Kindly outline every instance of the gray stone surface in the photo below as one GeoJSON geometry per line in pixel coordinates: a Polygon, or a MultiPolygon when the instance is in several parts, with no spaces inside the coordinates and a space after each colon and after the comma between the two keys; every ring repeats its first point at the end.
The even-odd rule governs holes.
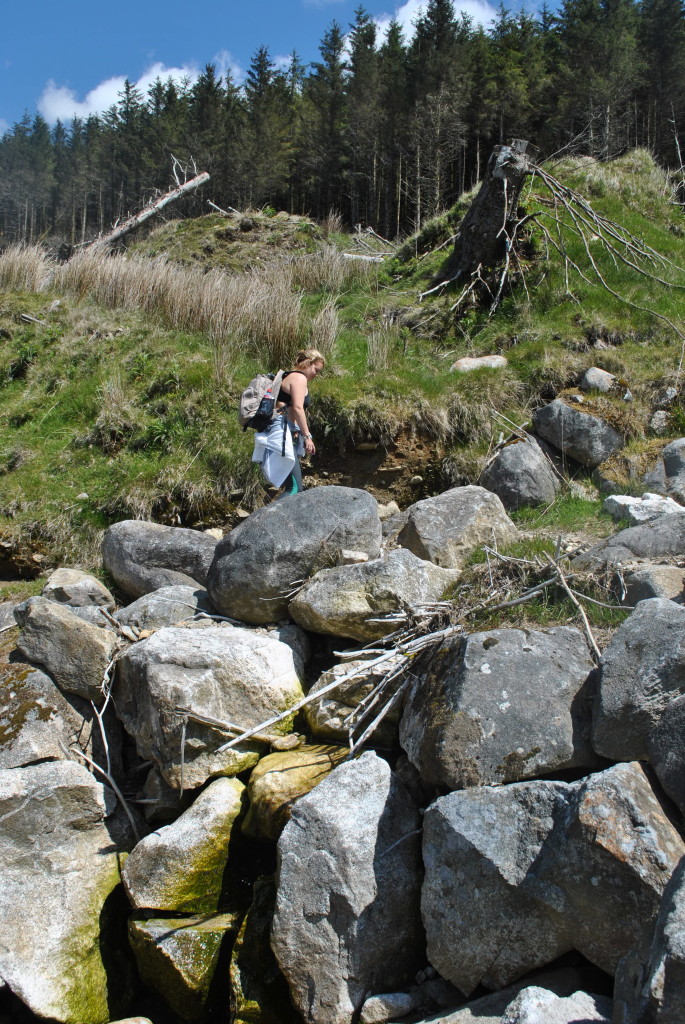
{"type": "Polygon", "coordinates": [[[104,674],[116,648],[116,636],[108,630],[103,630],[84,621],[69,608],[42,597],[32,597],[15,609],[15,616],[22,629],[16,644],[18,649],[30,661],[43,667],[60,688],[98,703],[103,701],[102,686],[104,674]]]}
{"type": "Polygon", "coordinates": [[[662,453],[662,459],[664,468],[666,492],[681,503],[685,501],[685,438],[679,438],[666,445],[662,453]]]}
{"type": "Polygon", "coordinates": [[[667,704],[659,721],[649,734],[647,740],[647,752],[656,774],[664,790],[679,808],[681,814],[685,815],[685,695],[672,700],[667,704]]]}
{"type": "Polygon", "coordinates": [[[580,389],[587,392],[594,390],[603,393],[608,393],[618,390],[620,387],[618,380],[614,375],[597,367],[590,367],[584,374],[579,384],[580,389]]]}
{"type": "MultiPolygon", "coordinates": [[[[330,691],[319,700],[306,705],[304,711],[310,731],[317,739],[337,743],[347,743],[349,739],[346,718],[383,678],[388,671],[398,667],[402,659],[398,657],[377,666],[373,665],[371,658],[344,661],[321,674],[310,690],[310,694],[354,671],[353,678],[330,691]]],[[[393,747],[398,745],[398,724],[402,713],[399,701],[381,723],[374,735],[374,740],[380,747],[393,747]]]]}
{"type": "Polygon", "coordinates": [[[676,868],[664,893],[657,921],[650,942],[645,944],[642,950],[636,949],[623,960],[617,972],[614,994],[615,1010],[614,1021],[627,1024],[682,1024],[685,1004],[685,858],[676,868]]]}
{"type": "Polygon", "coordinates": [[[668,600],[656,598],[642,601],[616,631],[603,653],[597,700],[593,717],[592,743],[597,753],[613,760],[622,761],[648,758],[648,736],[656,726],[670,701],[685,693],[685,608],[668,600]]]}
{"type": "Polygon", "coordinates": [[[183,620],[190,619],[199,611],[212,613],[214,610],[206,590],[195,586],[178,585],[160,588],[139,598],[131,604],[119,610],[114,616],[122,625],[133,626],[141,630],[154,630],[172,625],[183,620]]]}
{"type": "Polygon", "coordinates": [[[133,918],[129,923],[129,938],[142,980],[158,992],[183,1022],[198,1022],[204,1019],[207,1002],[223,945],[232,941],[237,933],[241,917],[235,913],[224,913],[209,916],[155,919],[133,918]]]}
{"type": "Polygon", "coordinates": [[[621,957],[644,941],[655,921],[664,887],[685,849],[685,845],[660,806],[640,765],[621,764],[576,783],[533,781],[497,788],[478,788],[452,793],[431,804],[424,817],[423,849],[426,877],[421,898],[430,962],[468,996],[479,983],[497,989],[573,948],[608,973],[613,973],[621,957]]]}
{"type": "Polygon", "coordinates": [[[596,467],[625,445],[625,438],[600,417],[591,413],[584,407],[572,407],[560,399],[556,399],[552,402],[534,412],[533,421],[536,433],[551,443],[567,457],[572,458],[590,468],[596,467]]]}
{"type": "Polygon", "coordinates": [[[654,519],[661,515],[677,513],[685,513],[685,508],[670,498],[646,491],[641,498],[627,495],[610,495],[604,500],[603,510],[611,515],[615,521],[626,520],[631,527],[654,519]]]}
{"type": "Polygon", "coordinates": [[[593,665],[584,638],[575,628],[557,627],[545,630],[500,629],[448,639],[412,667],[417,680],[407,698],[400,726],[400,742],[426,782],[451,789],[494,783],[511,782],[573,767],[591,767],[595,761],[590,744],[590,724],[594,688],[593,665]]]}
{"type": "Polygon", "coordinates": [[[164,586],[185,585],[206,585],[208,572],[218,541],[203,532],[135,520],[124,520],[109,527],[104,534],[102,549],[103,564],[123,592],[135,598],[164,586]]]}
{"type": "MultiPolygon", "coordinates": [[[[76,697],[68,700],[43,671],[25,663],[15,662],[3,667],[0,677],[0,769],[23,767],[41,761],[75,759],[76,754],[67,752],[72,743],[101,764],[103,752],[98,724],[93,731],[94,716],[90,705],[76,697]]],[[[106,715],[106,726],[113,762],[117,764],[120,726],[110,713],[106,715]]]]}
{"type": "Polygon", "coordinates": [[[51,574],[42,590],[41,595],[47,599],[73,607],[104,607],[111,611],[116,607],[115,599],[109,590],[96,578],[89,574],[77,569],[63,567],[56,570],[51,574]]]}
{"type": "Polygon", "coordinates": [[[533,437],[527,439],[515,438],[505,445],[487,465],[481,474],[480,485],[495,493],[501,500],[506,509],[514,509],[541,504],[548,504],[553,501],[561,486],[561,482],[547,458],[533,437]]]}
{"type": "Polygon", "coordinates": [[[3,862],[0,897],[0,977],[34,1014],[69,1024],[102,1024],[124,1008],[119,1001],[124,989],[121,977],[108,973],[102,958],[107,939],[107,899],[119,883],[118,855],[104,821],[111,796],[84,767],[68,760],[0,771],[0,844],[3,862]]]}
{"type": "Polygon", "coordinates": [[[440,600],[448,588],[458,580],[459,572],[453,569],[445,569],[417,557],[408,550],[402,548],[391,550],[380,558],[364,563],[321,570],[302,588],[289,604],[289,613],[296,622],[310,631],[355,639],[364,642],[378,639],[398,629],[395,621],[376,621],[384,616],[408,611],[421,604],[440,600]]]}
{"type": "Polygon", "coordinates": [[[231,837],[237,820],[243,809],[245,786],[237,779],[221,778],[213,781],[175,822],[159,829],[142,839],[127,858],[122,871],[122,877],[131,905],[136,908],[189,913],[213,913],[219,908],[231,837]]]}
{"type": "Polygon", "coordinates": [[[409,993],[403,992],[374,995],[366,1000],[362,1008],[360,1016],[360,1024],[384,1024],[396,1017],[401,1017],[405,1016],[417,1007],[418,1003],[417,997],[409,993]]]}
{"type": "MultiPolygon", "coordinates": [[[[292,648],[265,635],[226,624],[193,628],[169,627],[128,648],[118,663],[115,708],[143,758],[153,760],[171,787],[181,787],[181,718],[169,712],[182,706],[199,714],[246,728],[253,727],[297,702],[303,695],[292,648]]],[[[248,741],[239,747],[220,753],[216,749],[228,739],[226,733],[191,720],[187,724],[183,787],[194,789],[214,775],[235,775],[256,763],[264,745],[248,741]]],[[[275,734],[287,732],[292,724],[288,719],[272,730],[275,734]]]]}
{"type": "Polygon", "coordinates": [[[600,542],[573,560],[573,568],[581,570],[598,570],[606,567],[633,562],[636,558],[652,560],[666,556],[685,556],[685,516],[681,513],[661,515],[656,519],[642,525],[628,528],[607,539],[600,542]]]}
{"type": "Polygon", "coordinates": [[[307,1024],[349,1024],[370,992],[396,991],[408,983],[424,959],[424,945],[418,906],[421,877],[419,838],[414,834],[421,824],[417,809],[388,766],[372,752],[338,768],[297,803],[279,841],[278,893],[272,932],[272,948],[288,982],[293,1001],[307,1024]]]}
{"type": "Polygon", "coordinates": [[[18,606],[16,602],[9,601],[0,603],[0,633],[9,627],[16,626],[16,620],[14,614],[14,609],[18,606]]]}
{"type": "Polygon", "coordinates": [[[506,1009],[500,1024],[589,1024],[594,1021],[603,1024],[611,1024],[612,1002],[609,998],[578,991],[569,996],[561,997],[547,989],[536,986],[530,986],[521,991],[506,1009]]]}
{"type": "Polygon", "coordinates": [[[470,485],[451,489],[435,497],[424,499],[412,505],[403,514],[405,521],[397,536],[397,543],[421,558],[446,568],[459,568],[471,552],[483,543],[503,545],[516,539],[518,531],[507,515],[501,501],[496,495],[482,487],[470,485]]]}
{"type": "Polygon", "coordinates": [[[685,569],[676,566],[652,564],[644,564],[637,567],[625,567],[615,574],[611,587],[623,604],[633,607],[642,601],[652,598],[663,598],[682,604],[685,600],[685,569]]]}
{"type": "Polygon", "coordinates": [[[294,589],[304,580],[337,561],[338,550],[346,548],[363,551],[371,558],[379,557],[381,529],[377,503],[371,495],[362,490],[336,486],[314,488],[271,504],[257,511],[219,542],[209,576],[208,587],[212,601],[221,613],[257,625],[275,621],[287,617],[288,605],[294,589]]]}

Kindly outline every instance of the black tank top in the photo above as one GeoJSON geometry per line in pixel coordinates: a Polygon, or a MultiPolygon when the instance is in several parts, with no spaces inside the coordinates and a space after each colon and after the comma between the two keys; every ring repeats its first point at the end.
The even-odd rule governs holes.
{"type": "MultiPolygon", "coordinates": [[[[281,402],[284,406],[289,407],[292,403],[292,398],[290,394],[284,391],[281,386],[277,400],[277,402],[281,402]]],[[[310,407],[311,400],[309,393],[307,393],[304,399],[303,406],[305,410],[310,407]]],[[[302,371],[295,370],[284,372],[282,380],[283,380],[291,373],[302,373],[302,371]]]]}

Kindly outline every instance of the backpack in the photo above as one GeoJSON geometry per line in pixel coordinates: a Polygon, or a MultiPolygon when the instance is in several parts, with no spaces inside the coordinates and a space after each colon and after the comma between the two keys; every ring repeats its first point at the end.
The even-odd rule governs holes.
{"type": "Polygon", "coordinates": [[[282,370],[277,373],[261,374],[253,378],[243,392],[240,398],[238,413],[238,420],[244,431],[249,427],[257,431],[261,431],[267,428],[273,419],[276,402],[284,372],[282,370]]]}

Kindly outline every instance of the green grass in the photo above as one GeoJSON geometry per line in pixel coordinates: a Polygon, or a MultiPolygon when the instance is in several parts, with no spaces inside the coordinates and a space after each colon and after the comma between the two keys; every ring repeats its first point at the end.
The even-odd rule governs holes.
{"type": "MultiPolygon", "coordinates": [[[[225,524],[239,503],[250,510],[265,499],[257,471],[250,463],[252,436],[237,429],[236,406],[242,387],[264,366],[255,339],[229,340],[221,373],[217,375],[217,341],[198,331],[179,330],[134,310],[108,309],[58,294],[8,293],[0,298],[0,537],[22,540],[50,559],[94,564],[100,531],[113,519],[134,516],[203,527],[225,524]],[[43,324],[24,322],[22,313],[38,318],[43,324]]],[[[318,466],[363,441],[389,446],[399,437],[418,440],[425,448],[427,476],[439,486],[473,481],[504,425],[493,417],[493,409],[522,425],[529,422],[532,409],[577,383],[584,370],[595,364],[625,379],[635,397],[630,407],[615,399],[604,400],[603,412],[618,418],[632,439],[624,454],[649,459],[656,448],[644,435],[656,392],[675,378],[682,342],[669,326],[571,275],[569,297],[561,262],[534,227],[516,285],[490,319],[487,307],[469,307],[457,321],[450,311],[455,292],[418,300],[450,253],[449,245],[435,252],[452,234],[471,197],[464,197],[454,209],[432,220],[391,259],[364,278],[349,275],[334,298],[341,328],[325,373],[312,387],[312,428],[317,440],[318,466]],[[508,369],[455,374],[449,368],[463,354],[505,353],[508,369]],[[381,365],[373,365],[372,353],[380,338],[381,365]]],[[[355,240],[339,231],[266,210],[249,213],[255,229],[241,233],[239,218],[216,215],[168,223],[132,245],[139,257],[163,254],[183,265],[233,270],[261,266],[276,257],[308,259],[324,245],[349,251],[355,240]]],[[[591,198],[592,203],[680,265],[685,263],[681,210],[668,204],[668,182],[647,154],[637,152],[607,165],[576,159],[557,164],[551,172],[591,198]]],[[[564,494],[551,507],[514,513],[519,528],[554,533],[610,531],[612,526],[597,502],[564,494]]],[[[682,293],[641,278],[599,254],[608,286],[681,325],[682,293]]],[[[324,286],[314,284],[302,294],[301,338],[317,344],[309,332],[318,313],[332,296],[324,286]]],[[[536,179],[521,197],[524,211],[540,209],[545,196],[536,179]]],[[[670,418],[670,437],[685,434],[685,405],[676,403],[670,418]]],[[[570,236],[569,255],[581,264],[584,247],[570,236]]],[[[672,282],[684,280],[670,267],[662,272],[672,282]]],[[[632,474],[620,468],[628,487],[632,474]]]]}

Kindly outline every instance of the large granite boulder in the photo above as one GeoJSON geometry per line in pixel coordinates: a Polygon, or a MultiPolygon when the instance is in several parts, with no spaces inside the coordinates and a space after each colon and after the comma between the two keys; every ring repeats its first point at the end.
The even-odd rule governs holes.
{"type": "Polygon", "coordinates": [[[662,451],[662,458],[665,478],[664,487],[665,492],[681,503],[685,503],[685,438],[680,438],[667,444],[662,451]]]}
{"type": "Polygon", "coordinates": [[[215,780],[199,795],[190,808],[171,824],[156,830],[138,843],[127,859],[122,872],[122,877],[130,902],[135,908],[200,914],[215,912],[220,906],[224,873],[228,860],[232,833],[243,807],[244,785],[235,778],[221,778],[215,780]]]}
{"type": "Polygon", "coordinates": [[[272,948],[289,985],[292,999],[307,1024],[351,1024],[369,992],[394,991],[410,981],[423,958],[424,943],[418,909],[421,875],[418,810],[385,761],[370,752],[337,768],[317,787],[298,801],[279,841],[278,894],[272,932],[272,948]]]}
{"type": "Polygon", "coordinates": [[[324,568],[336,563],[340,549],[360,551],[375,559],[380,551],[381,527],[376,500],[364,490],[336,486],[311,489],[260,509],[229,533],[219,544],[209,573],[208,588],[212,601],[221,613],[251,624],[274,622],[287,616],[289,599],[300,583],[324,568]]]}
{"type": "Polygon", "coordinates": [[[416,680],[407,698],[400,726],[400,742],[425,782],[452,789],[494,783],[506,783],[574,767],[591,767],[595,761],[589,738],[594,685],[593,665],[583,636],[573,627],[557,627],[545,630],[501,629],[450,638],[412,667],[416,680]]]}
{"type": "Polygon", "coordinates": [[[15,609],[15,616],[21,630],[16,646],[28,660],[43,667],[61,689],[100,704],[103,700],[102,688],[104,676],[117,647],[117,639],[115,634],[84,621],[68,607],[42,597],[32,597],[15,609]]]}
{"type": "Polygon", "coordinates": [[[140,630],[154,630],[170,626],[184,620],[190,619],[199,612],[214,613],[207,590],[194,586],[179,585],[163,587],[144,595],[129,605],[119,610],[114,617],[122,625],[135,627],[140,630]]]}
{"type": "Polygon", "coordinates": [[[615,1008],[614,1021],[627,1024],[682,1024],[685,1004],[685,858],[683,858],[674,872],[664,892],[659,913],[651,940],[643,948],[631,951],[619,965],[614,992],[615,1008]]]}
{"type": "Polygon", "coordinates": [[[223,913],[208,916],[152,919],[133,917],[129,923],[129,940],[143,981],[161,995],[171,1009],[183,1022],[200,1022],[204,1019],[221,953],[236,937],[240,923],[240,916],[235,913],[223,913]]]}
{"type": "Polygon", "coordinates": [[[422,912],[427,934],[429,959],[438,971],[468,995],[480,984],[496,989],[574,948],[606,972],[613,973],[621,957],[641,943],[654,925],[664,887],[685,850],[685,845],[663,811],[638,763],[621,764],[576,783],[533,781],[497,788],[476,788],[448,794],[431,805],[424,816],[424,859],[426,878],[422,894],[422,912]]]}
{"type": "Polygon", "coordinates": [[[685,723],[685,695],[672,699],[666,706],[657,724],[649,733],[647,740],[647,748],[649,759],[664,790],[677,806],[681,814],[685,815],[685,723]]]}
{"type": "Polygon", "coordinates": [[[445,569],[417,557],[405,549],[396,549],[375,560],[359,564],[321,570],[302,588],[289,604],[289,613],[296,622],[310,631],[355,639],[364,642],[379,639],[397,629],[396,621],[378,621],[385,616],[405,612],[422,604],[439,600],[448,588],[456,582],[460,573],[453,569],[445,569]]]}
{"type": "Polygon", "coordinates": [[[670,498],[650,492],[646,492],[640,497],[616,494],[609,495],[603,502],[603,510],[609,514],[617,522],[623,520],[627,522],[629,526],[635,526],[652,520],[662,515],[681,513],[685,513],[685,508],[670,498]]]}
{"type": "Polygon", "coordinates": [[[602,657],[600,680],[593,720],[592,738],[594,749],[602,756],[619,761],[649,758],[649,734],[658,724],[668,704],[685,693],[685,608],[669,600],[655,598],[640,602],[632,613],[615,632],[602,657]]]}
{"type": "Polygon", "coordinates": [[[164,586],[185,585],[206,585],[208,572],[217,543],[216,539],[203,532],[135,520],[124,520],[109,527],[105,533],[102,546],[103,564],[123,592],[135,598],[164,586]]]}
{"type": "Polygon", "coordinates": [[[516,509],[522,507],[551,503],[560,489],[561,481],[548,459],[533,437],[521,438],[516,437],[507,443],[484,468],[479,481],[480,485],[497,495],[506,509],[516,509]]]}
{"type": "Polygon", "coordinates": [[[437,496],[419,501],[402,513],[403,524],[397,535],[397,543],[421,558],[446,568],[459,568],[471,552],[483,543],[504,545],[516,539],[518,532],[497,495],[482,487],[470,485],[451,489],[437,496]]]}
{"type": "MultiPolygon", "coordinates": [[[[236,775],[257,763],[263,745],[249,741],[222,753],[217,750],[228,739],[226,732],[189,718],[185,732],[185,757],[181,748],[184,725],[176,710],[184,707],[199,715],[246,728],[254,727],[298,702],[303,694],[292,649],[276,639],[224,623],[196,628],[172,627],[156,631],[150,638],[129,647],[119,661],[115,693],[117,713],[135,742],[140,756],[153,760],[168,783],[175,788],[197,788],[214,775],[236,775]]],[[[287,718],[271,731],[276,734],[288,732],[292,722],[287,718]]]]}
{"type": "Polygon", "coordinates": [[[626,566],[617,571],[612,582],[612,589],[622,603],[632,608],[640,602],[652,598],[664,598],[680,604],[685,603],[685,569],[679,566],[640,563],[634,566],[626,566]]]}
{"type": "Polygon", "coordinates": [[[685,515],[681,513],[671,513],[659,517],[641,525],[628,528],[598,543],[582,554],[573,559],[572,566],[578,570],[597,570],[632,562],[637,558],[651,560],[671,555],[680,556],[685,555],[685,515]]]}
{"type": "Polygon", "coordinates": [[[103,607],[110,611],[114,609],[116,605],[115,599],[108,589],[96,578],[89,574],[77,569],[63,567],[56,570],[49,577],[41,593],[46,599],[73,607],[103,607]]]}
{"type": "MultiPolygon", "coordinates": [[[[309,691],[309,695],[326,687],[337,679],[352,676],[317,700],[308,703],[303,710],[310,730],[319,741],[347,744],[349,740],[347,718],[383,679],[387,673],[397,670],[404,660],[400,655],[377,664],[371,657],[348,660],[340,663],[322,673],[309,691]]],[[[402,713],[399,701],[381,722],[374,733],[374,742],[383,747],[396,747],[398,743],[398,724],[402,713]]]]}
{"type": "Polygon", "coordinates": [[[535,432],[565,455],[590,468],[596,467],[625,445],[625,438],[599,415],[590,411],[588,405],[572,406],[561,399],[556,399],[533,413],[535,432]]]}
{"type": "MultiPolygon", "coordinates": [[[[73,745],[99,763],[104,764],[101,734],[98,725],[93,729],[95,718],[91,705],[77,697],[67,699],[48,676],[38,668],[17,661],[5,667],[0,678],[0,770],[26,766],[43,761],[73,759],[78,756],[68,749],[73,745]]],[[[118,737],[121,727],[112,713],[106,712],[105,719],[110,756],[115,765],[118,760],[119,748],[118,737]]]]}
{"type": "Polygon", "coordinates": [[[108,974],[106,954],[109,898],[119,883],[119,856],[104,821],[114,797],[82,766],[68,760],[0,771],[0,845],[3,859],[0,892],[0,978],[34,1014],[67,1024],[103,1024],[116,1015],[117,1002],[126,992],[122,977],[108,974]]]}
{"type": "Polygon", "coordinates": [[[257,838],[277,840],[290,817],[296,801],[322,782],[335,767],[349,756],[349,747],[325,745],[305,745],[291,751],[276,752],[262,758],[251,773],[248,785],[249,809],[241,827],[244,834],[257,838]]]}

